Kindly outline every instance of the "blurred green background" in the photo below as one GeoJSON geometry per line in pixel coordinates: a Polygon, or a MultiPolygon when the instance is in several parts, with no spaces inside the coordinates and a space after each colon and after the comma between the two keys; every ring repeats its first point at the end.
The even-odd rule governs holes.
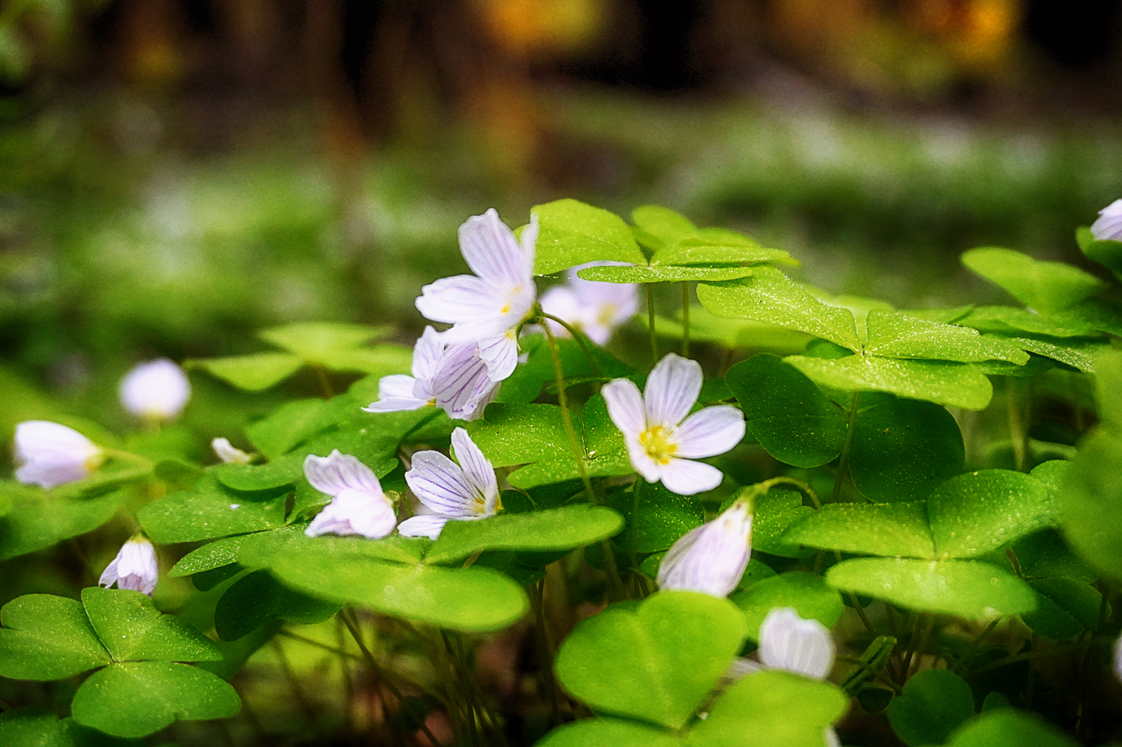
{"type": "MultiPolygon", "coordinates": [[[[461,221],[494,205],[511,226],[525,222],[532,204],[573,196],[622,213],[650,201],[678,209],[700,224],[735,227],[802,259],[801,277],[831,290],[872,295],[906,306],[997,300],[996,293],[959,268],[957,254],[976,245],[1002,245],[1083,265],[1072,232],[1122,193],[1122,14],[1118,3],[1053,3],[1025,0],[701,0],[660,4],[628,0],[416,0],[356,1],[6,0],[0,14],[0,442],[24,419],[76,414],[119,428],[128,424],[114,397],[118,378],[138,361],[165,355],[177,360],[260,350],[255,329],[289,321],[330,320],[394,324],[409,345],[424,323],[411,304],[424,283],[463,269],[454,238],[461,221]]],[[[186,417],[206,435],[235,427],[246,410],[230,413],[231,390],[195,375],[196,398],[186,417]]]]}

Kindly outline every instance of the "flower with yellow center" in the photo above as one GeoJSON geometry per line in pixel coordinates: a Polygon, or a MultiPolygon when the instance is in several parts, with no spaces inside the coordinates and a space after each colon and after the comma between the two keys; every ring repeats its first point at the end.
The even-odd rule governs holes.
{"type": "Polygon", "coordinates": [[[616,379],[605,385],[602,391],[611,419],[623,434],[632,466],[648,482],[661,481],[666,488],[681,495],[691,495],[718,487],[724,475],[716,467],[693,460],[719,455],[733,448],[743,437],[745,430],[743,413],[736,407],[723,405],[705,408],[691,415],[689,411],[698,398],[702,383],[702,372],[698,362],[670,353],[657,364],[649,376],[643,394],[629,379],[616,379]]]}
{"type": "Polygon", "coordinates": [[[481,519],[493,516],[502,508],[497,481],[493,467],[463,428],[456,428],[451,436],[452,444],[458,464],[438,451],[424,451],[414,454],[411,469],[405,473],[406,482],[428,513],[419,513],[401,523],[398,528],[400,534],[409,537],[426,536],[436,540],[447,521],[481,519]]]}
{"type": "MultiPolygon", "coordinates": [[[[625,265],[618,262],[595,262],[571,268],[568,272],[565,284],[552,287],[541,296],[541,305],[544,312],[563,320],[586,335],[596,344],[603,345],[609,340],[614,330],[629,320],[639,308],[638,285],[630,283],[616,283],[584,280],[577,275],[580,269],[592,266],[625,265]]],[[[568,336],[568,330],[555,322],[547,321],[555,335],[568,336]]]]}
{"type": "Polygon", "coordinates": [[[474,274],[442,278],[422,288],[422,295],[415,301],[418,309],[426,319],[454,325],[445,334],[446,343],[478,343],[479,358],[485,363],[490,380],[497,382],[508,378],[517,364],[518,350],[516,331],[533,311],[536,295],[533,273],[538,223],[535,215],[522,232],[520,239],[500,220],[495,209],[490,209],[484,215],[470,217],[459,229],[459,239],[462,255],[474,274]]]}

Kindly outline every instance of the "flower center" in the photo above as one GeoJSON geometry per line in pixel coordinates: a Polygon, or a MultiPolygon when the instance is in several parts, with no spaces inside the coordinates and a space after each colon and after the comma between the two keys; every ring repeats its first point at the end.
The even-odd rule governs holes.
{"type": "Polygon", "coordinates": [[[671,440],[671,434],[668,429],[660,425],[654,425],[641,432],[638,439],[645,452],[657,463],[665,465],[669,462],[678,449],[678,445],[671,440]]]}
{"type": "Polygon", "coordinates": [[[601,306],[597,315],[597,323],[603,327],[608,327],[612,326],[612,322],[617,312],[617,305],[613,303],[609,303],[601,306]]]}

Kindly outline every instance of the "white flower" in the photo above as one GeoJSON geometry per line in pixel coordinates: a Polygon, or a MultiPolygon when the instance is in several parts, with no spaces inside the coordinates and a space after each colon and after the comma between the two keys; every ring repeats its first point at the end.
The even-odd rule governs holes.
{"type": "Polygon", "coordinates": [[[833,666],[836,652],[834,643],[827,628],[816,620],[803,618],[791,607],[778,607],[770,610],[759,629],[759,658],[764,667],[797,673],[813,679],[822,680],[826,678],[833,666]]]}
{"type": "Polygon", "coordinates": [[[478,345],[473,342],[446,344],[442,335],[431,327],[427,327],[415,345],[412,366],[412,375],[394,375],[383,377],[379,382],[379,400],[362,409],[368,412],[389,412],[418,409],[429,406],[437,406],[446,411],[452,418],[470,421],[482,416],[484,409],[494,398],[498,391],[499,383],[491,380],[486,364],[480,356],[478,345]]]}
{"type": "Polygon", "coordinates": [[[211,445],[215,453],[223,463],[249,464],[253,458],[249,454],[233,446],[228,439],[222,437],[213,439],[211,445]]]}
{"type": "Polygon", "coordinates": [[[125,542],[115,559],[105,568],[99,580],[99,586],[108,587],[116,583],[119,589],[129,589],[151,595],[158,581],[158,565],[153,545],[146,538],[138,537],[125,542]]]}
{"type": "MultiPolygon", "coordinates": [[[[599,345],[605,344],[616,327],[622,325],[637,312],[639,304],[638,286],[634,284],[588,281],[578,277],[577,272],[584,267],[625,264],[613,262],[596,262],[572,268],[568,271],[566,284],[550,288],[541,297],[542,310],[565,321],[588,336],[592,341],[599,345]]],[[[553,333],[566,337],[569,333],[557,323],[547,320],[553,333]]]]}
{"type": "Polygon", "coordinates": [[[682,495],[691,495],[718,487],[723,478],[721,471],[712,466],[691,460],[721,454],[733,448],[743,437],[745,430],[743,412],[736,407],[725,405],[706,408],[686,417],[699,395],[702,383],[701,367],[697,362],[669,353],[657,364],[648,378],[643,395],[633,382],[627,379],[615,379],[604,386],[602,391],[610,417],[623,434],[632,466],[649,482],[661,481],[669,490],[682,495]]]}
{"type": "Polygon", "coordinates": [[[15,434],[15,459],[19,466],[14,475],[19,482],[48,488],[86,478],[102,464],[105,458],[104,452],[84,435],[64,425],[47,421],[28,421],[17,424],[15,434]]]}
{"type": "Polygon", "coordinates": [[[383,538],[392,532],[396,523],[396,516],[392,502],[385,495],[375,474],[355,457],[333,450],[326,458],[308,454],[304,462],[305,477],[314,488],[322,493],[332,496],[333,500],[315,517],[305,531],[306,536],[312,537],[324,534],[349,535],[357,534],[373,539],[383,538]]]}
{"type": "Polygon", "coordinates": [[[1122,635],[1114,645],[1114,672],[1117,678],[1122,682],[1122,635]]]}
{"type": "Polygon", "coordinates": [[[1092,225],[1090,229],[1096,240],[1105,240],[1122,241],[1122,199],[1118,199],[1100,211],[1100,216],[1092,225]]]}
{"type": "Polygon", "coordinates": [[[119,387],[119,398],[125,409],[135,416],[153,420],[165,421],[174,419],[180,414],[190,397],[191,389],[188,379],[180,367],[169,359],[160,359],[136,365],[122,380],[119,387]]]}
{"type": "Polygon", "coordinates": [[[666,590],[687,590],[700,592],[723,598],[735,589],[748,565],[751,553],[750,538],[752,519],[747,502],[738,501],[717,518],[694,529],[681,537],[669,550],[660,563],[657,579],[660,588],[666,590]]]}
{"type": "Polygon", "coordinates": [[[415,306],[429,320],[455,325],[445,333],[448,342],[476,342],[492,381],[500,381],[510,376],[517,363],[518,351],[516,335],[518,327],[532,312],[536,296],[533,274],[535,243],[538,231],[536,215],[523,231],[520,243],[509,228],[501,222],[495,210],[490,208],[484,215],[470,217],[458,230],[461,251],[469,267],[475,274],[443,278],[423,287],[415,306]]]}
{"type": "Polygon", "coordinates": [[[412,468],[405,473],[406,482],[429,513],[415,515],[400,524],[399,533],[407,537],[426,536],[436,540],[448,520],[472,520],[494,516],[501,507],[497,482],[493,467],[462,427],[453,431],[451,439],[458,464],[437,451],[422,451],[413,455],[412,468]]]}

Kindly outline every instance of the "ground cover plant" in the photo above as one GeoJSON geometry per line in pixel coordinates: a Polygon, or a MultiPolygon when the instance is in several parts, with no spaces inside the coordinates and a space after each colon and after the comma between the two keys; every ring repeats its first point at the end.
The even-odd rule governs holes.
{"type": "Polygon", "coordinates": [[[200,453],[196,437],[175,420],[189,403],[191,383],[178,365],[162,360],[137,368],[119,387],[136,429],[116,434],[89,422],[29,420],[15,430],[16,474],[3,484],[0,559],[59,550],[77,557],[87,581],[79,599],[38,590],[9,601],[0,612],[0,674],[5,678],[0,743],[61,745],[197,743],[599,745],[1062,745],[1107,743],[1122,736],[1117,583],[1122,577],[1122,351],[1120,202],[1074,236],[1094,272],[993,246],[967,251],[962,264],[1009,294],[1007,305],[896,309],[877,299],[831,295],[792,278],[798,259],[731,230],[700,227],[665,207],[640,206],[624,218],[572,199],[539,205],[514,232],[491,210],[464,221],[458,240],[469,271],[419,288],[416,310],[431,323],[411,348],[387,341],[393,329],[310,322],[265,329],[259,353],[182,362],[194,377],[215,377],[250,400],[306,373],[322,387],[319,398],[268,398],[269,412],[200,453]],[[257,716],[262,688],[298,718],[282,728],[257,716]],[[265,655],[276,665],[273,690],[247,675],[265,655]],[[643,348],[612,346],[629,329],[645,339],[643,348]],[[308,650],[331,667],[304,666],[308,650]]]}

